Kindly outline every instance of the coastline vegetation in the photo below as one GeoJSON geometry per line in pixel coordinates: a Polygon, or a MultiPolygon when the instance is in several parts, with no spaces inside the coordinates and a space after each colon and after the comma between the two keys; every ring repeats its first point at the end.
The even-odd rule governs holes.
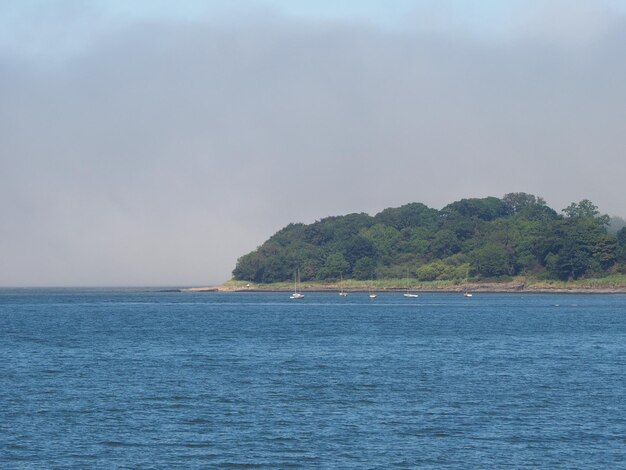
{"type": "Polygon", "coordinates": [[[239,258],[233,273],[233,283],[269,285],[276,289],[292,285],[295,270],[299,271],[301,281],[309,286],[330,286],[342,278],[346,289],[375,288],[442,288],[453,289],[461,284],[495,282],[524,286],[541,286],[571,288],[626,286],[626,227],[614,233],[607,230],[611,218],[600,213],[595,205],[587,199],[569,205],[559,213],[547,206],[543,199],[527,193],[511,193],[501,197],[462,199],[437,210],[420,203],[407,204],[398,208],[388,208],[373,216],[364,213],[324,218],[311,224],[293,223],[280,230],[255,250],[239,258]]]}
{"type": "MultiPolygon", "coordinates": [[[[384,291],[400,291],[408,288],[412,291],[461,291],[465,289],[475,291],[535,291],[539,292],[562,291],[624,291],[626,287],[626,274],[614,274],[601,278],[589,278],[564,281],[560,280],[540,279],[524,276],[486,280],[469,280],[468,282],[457,280],[418,281],[414,278],[407,283],[406,279],[388,279],[362,280],[346,279],[342,283],[314,280],[305,282],[301,286],[302,290],[311,291],[335,291],[340,290],[365,292],[369,290],[384,291]]],[[[252,283],[231,279],[216,288],[220,291],[293,291],[293,281],[287,281],[268,283],[252,283]]]]}

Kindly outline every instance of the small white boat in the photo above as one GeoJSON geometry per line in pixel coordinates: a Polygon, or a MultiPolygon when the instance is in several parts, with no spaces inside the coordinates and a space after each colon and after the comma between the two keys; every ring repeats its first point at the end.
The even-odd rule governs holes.
{"type": "Polygon", "coordinates": [[[468,291],[468,286],[467,288],[469,273],[469,268],[466,273],[463,295],[465,297],[472,297],[472,293],[468,291]]]}
{"type": "Polygon", "coordinates": [[[370,285],[368,285],[368,290],[369,298],[371,299],[375,299],[377,296],[377,294],[373,292],[371,288],[372,281],[370,278],[370,285]]]}
{"type": "Polygon", "coordinates": [[[344,291],[343,284],[343,279],[341,275],[340,287],[341,285],[341,291],[339,292],[339,296],[345,297],[349,294],[348,293],[344,291]]]}
{"type": "Polygon", "coordinates": [[[406,298],[418,298],[419,296],[418,294],[412,293],[410,292],[409,285],[409,273],[407,269],[406,278],[406,292],[402,295],[406,298]]]}
{"type": "Polygon", "coordinates": [[[300,299],[304,298],[304,294],[298,292],[297,284],[299,279],[299,269],[294,275],[294,291],[292,295],[291,293],[290,299],[300,299]]]}

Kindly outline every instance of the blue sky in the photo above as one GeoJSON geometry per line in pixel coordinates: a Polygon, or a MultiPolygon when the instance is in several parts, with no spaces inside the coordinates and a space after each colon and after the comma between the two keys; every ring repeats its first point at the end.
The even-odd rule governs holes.
{"type": "Polygon", "coordinates": [[[626,12],[626,2],[622,0],[551,0],[437,0],[318,0],[314,1],[280,0],[179,0],[175,2],[164,0],[56,0],[5,0],[0,3],[0,50],[20,55],[52,58],[83,51],[100,34],[146,21],[189,21],[193,22],[248,21],[264,15],[278,15],[282,17],[310,21],[328,21],[363,24],[387,30],[439,32],[445,34],[459,33],[486,36],[508,37],[521,34],[548,10],[553,12],[555,29],[560,28],[561,15],[570,19],[578,15],[584,23],[589,10],[594,16],[599,10],[605,10],[607,16],[617,12],[626,12]]]}
{"type": "MultiPolygon", "coordinates": [[[[178,17],[188,19],[201,18],[207,13],[248,8],[271,8],[290,16],[311,19],[362,21],[389,26],[401,26],[407,16],[418,10],[442,9],[462,21],[477,28],[488,28],[493,27],[494,22],[503,21],[526,10],[541,8],[550,2],[534,0],[339,0],[232,0],[228,1],[204,0],[181,0],[174,2],[163,0],[137,0],[132,2],[99,0],[97,3],[102,11],[109,11],[136,18],[147,17],[178,17]]],[[[626,11],[626,2],[619,0],[604,0],[604,4],[618,11],[626,11]]],[[[553,0],[552,3],[560,3],[565,7],[568,2],[558,2],[553,0]]],[[[570,5],[581,2],[569,1],[570,5]]]]}

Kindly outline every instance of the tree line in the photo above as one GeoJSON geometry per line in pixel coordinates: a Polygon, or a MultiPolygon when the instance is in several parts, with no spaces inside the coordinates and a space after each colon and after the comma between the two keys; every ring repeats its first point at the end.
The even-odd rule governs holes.
{"type": "Polygon", "coordinates": [[[421,281],[475,279],[498,279],[521,275],[532,276],[536,278],[568,280],[626,272],[626,226],[612,234],[607,229],[611,218],[600,213],[597,207],[587,199],[571,204],[559,213],[547,206],[543,199],[527,193],[509,193],[501,198],[493,197],[462,199],[437,210],[420,203],[410,203],[397,208],[388,208],[373,216],[359,213],[324,218],[311,224],[293,223],[281,229],[255,250],[239,258],[233,273],[235,279],[263,283],[293,280],[294,271],[298,268],[302,280],[334,281],[340,278],[371,279],[411,277],[421,281]]]}

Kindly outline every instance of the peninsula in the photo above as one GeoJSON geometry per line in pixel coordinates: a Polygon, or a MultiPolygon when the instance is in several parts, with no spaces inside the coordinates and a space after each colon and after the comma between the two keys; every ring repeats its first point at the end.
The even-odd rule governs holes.
{"type": "Polygon", "coordinates": [[[324,218],[311,224],[293,223],[284,227],[253,251],[239,258],[233,273],[233,279],[216,289],[225,291],[256,290],[289,290],[297,269],[304,290],[335,290],[341,278],[345,287],[353,290],[410,288],[425,291],[453,291],[468,288],[478,291],[626,291],[626,228],[610,227],[610,217],[602,214],[589,199],[573,203],[559,213],[546,205],[543,199],[527,193],[510,193],[500,198],[494,197],[462,199],[437,210],[420,203],[412,203],[396,208],[388,208],[373,216],[359,213],[324,218]]]}

